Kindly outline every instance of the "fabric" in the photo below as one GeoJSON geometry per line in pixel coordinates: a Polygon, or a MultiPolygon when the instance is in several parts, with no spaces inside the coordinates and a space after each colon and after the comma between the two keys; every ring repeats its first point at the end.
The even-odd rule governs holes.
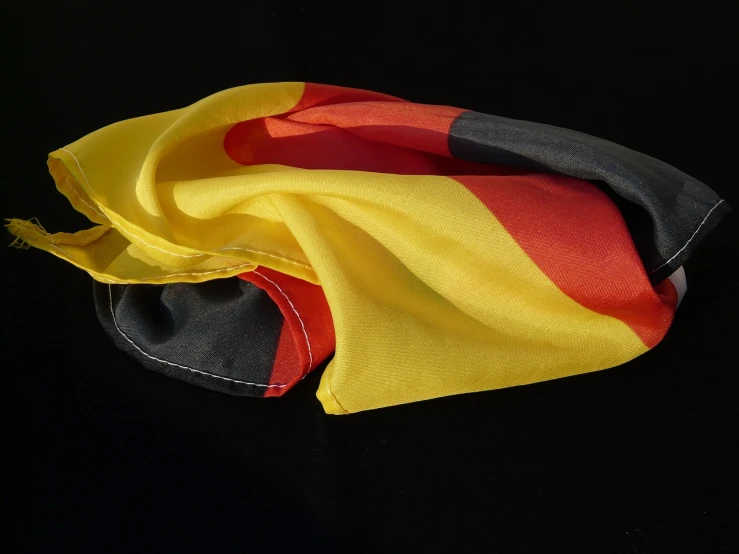
{"type": "MultiPolygon", "coordinates": [[[[240,275],[268,291],[277,274],[320,286],[330,311],[337,352],[321,379],[318,396],[328,413],[347,413],[447,395],[519,385],[612,367],[655,347],[669,328],[680,295],[669,276],[676,272],[729,208],[710,188],[665,163],[604,140],[570,130],[445,107],[416,104],[374,92],[302,83],[251,85],[225,91],[183,109],[112,124],[50,154],[49,167],[58,189],[97,226],[74,234],[50,234],[30,222],[11,220],[9,227],[22,243],[41,248],[86,270],[100,283],[134,285],[206,282],[240,275]]],[[[296,338],[301,321],[273,286],[272,295],[296,338]]],[[[301,367],[313,366],[312,352],[294,339],[301,367]]],[[[317,327],[328,326],[328,318],[319,315],[317,327]]]]}
{"type": "Polygon", "coordinates": [[[119,347],[149,369],[205,388],[235,395],[265,397],[282,395],[326,359],[334,351],[335,343],[329,310],[320,286],[263,268],[259,268],[239,279],[218,279],[198,284],[178,283],[163,285],[113,285],[94,282],[94,296],[98,317],[103,327],[119,347]]]}

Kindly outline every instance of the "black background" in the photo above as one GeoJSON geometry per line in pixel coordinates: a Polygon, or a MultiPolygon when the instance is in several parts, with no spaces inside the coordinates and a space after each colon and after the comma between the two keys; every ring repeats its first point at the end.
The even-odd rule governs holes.
{"type": "MultiPolygon", "coordinates": [[[[89,276],[43,252],[2,249],[3,363],[5,406],[4,536],[16,552],[190,552],[343,551],[669,553],[728,552],[739,548],[738,360],[737,221],[731,214],[687,264],[689,290],[668,337],[653,351],[616,369],[524,387],[454,397],[345,416],[325,416],[315,396],[318,373],[279,400],[233,398],[186,385],[143,369],[114,347],[95,319],[89,276]]],[[[607,138],[669,162],[713,187],[736,209],[739,203],[737,188],[737,17],[728,6],[700,5],[687,11],[618,3],[566,9],[515,2],[516,9],[453,1],[447,9],[391,4],[306,2],[121,3],[69,2],[50,6],[19,1],[3,8],[3,78],[2,217],[38,217],[49,231],[80,229],[85,223],[55,190],[45,165],[47,153],[113,121],[184,106],[224,88],[255,82],[304,80],[373,89],[421,102],[443,104],[567,127],[607,138]]]]}

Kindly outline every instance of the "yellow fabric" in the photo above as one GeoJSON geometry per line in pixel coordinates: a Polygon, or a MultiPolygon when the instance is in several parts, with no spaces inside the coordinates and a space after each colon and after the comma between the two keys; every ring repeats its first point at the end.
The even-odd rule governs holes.
{"type": "Polygon", "coordinates": [[[452,179],[440,176],[405,176],[347,171],[305,170],[273,165],[241,166],[226,157],[221,146],[226,132],[235,122],[284,112],[300,101],[302,83],[242,87],[220,93],[184,109],[117,123],[85,137],[50,156],[49,166],[60,191],[99,227],[73,234],[49,234],[25,222],[11,222],[11,230],[26,242],[74,263],[100,281],[118,283],[196,282],[235,275],[262,265],[323,286],[335,322],[336,356],[323,376],[318,395],[328,413],[346,413],[440,396],[519,385],[614,366],[645,352],[648,348],[623,321],[588,310],[561,292],[535,265],[491,213],[471,192],[452,179]]]}
{"type": "Polygon", "coordinates": [[[209,206],[202,190],[210,179],[251,171],[228,158],[223,149],[223,138],[232,125],[239,121],[283,113],[293,107],[302,97],[304,83],[282,83],[239,87],[211,96],[187,108],[119,122],[96,131],[65,147],[50,154],[49,167],[58,188],[80,212],[109,229],[100,240],[93,242],[66,234],[51,235],[11,222],[10,229],[28,244],[45,250],[86,270],[97,280],[112,283],[144,283],[199,282],[213,278],[233,276],[262,264],[282,270],[288,265],[298,277],[314,280],[315,276],[303,254],[275,216],[268,202],[256,201],[233,223],[227,204],[209,206]],[[173,198],[166,196],[174,190],[173,183],[191,179],[203,186],[193,202],[203,211],[191,213],[178,209],[173,198]],[[229,230],[238,226],[241,232],[224,239],[220,230],[229,230]],[[191,226],[193,219],[211,218],[203,225],[191,226]]]}

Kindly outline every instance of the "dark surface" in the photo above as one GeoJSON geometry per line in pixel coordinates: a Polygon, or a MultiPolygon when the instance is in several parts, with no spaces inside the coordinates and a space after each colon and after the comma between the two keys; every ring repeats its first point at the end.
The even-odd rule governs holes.
{"type": "MultiPolygon", "coordinates": [[[[667,337],[655,350],[620,368],[526,387],[447,398],[348,416],[325,416],[315,396],[317,373],[280,399],[235,398],[191,386],[144,369],[115,347],[95,318],[89,276],[45,253],[2,249],[3,362],[6,417],[3,537],[13,552],[224,552],[307,551],[679,553],[728,552],[739,548],[738,359],[737,222],[735,210],[705,242],[687,265],[689,292],[667,337]]],[[[704,182],[737,208],[736,72],[739,43],[729,8],[675,12],[616,4],[564,12],[528,7],[513,14],[492,3],[488,13],[456,1],[446,12],[347,4],[219,3],[114,4],[102,14],[97,2],[70,2],[46,8],[23,1],[3,14],[4,88],[3,217],[38,217],[49,231],[80,229],[84,223],[55,191],[45,166],[46,154],[99,127],[124,118],[180,107],[224,88],[252,82],[306,80],[374,89],[416,101],[451,105],[571,128],[611,140],[668,162],[704,182]]]]}
{"type": "Polygon", "coordinates": [[[284,317],[278,307],[264,290],[251,283],[238,278],[212,280],[202,283],[172,283],[168,285],[113,285],[97,282],[93,285],[96,311],[103,328],[116,345],[148,369],[211,390],[241,396],[263,397],[271,377],[284,317]]]}

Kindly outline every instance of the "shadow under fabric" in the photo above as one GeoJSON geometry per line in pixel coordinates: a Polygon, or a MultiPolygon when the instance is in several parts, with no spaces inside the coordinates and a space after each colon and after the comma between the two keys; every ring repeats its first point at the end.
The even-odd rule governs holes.
{"type": "Polygon", "coordinates": [[[96,281],[95,295],[99,318],[118,345],[150,368],[221,392],[266,396],[282,394],[336,350],[317,392],[327,413],[347,413],[447,395],[525,384],[616,366],[656,346],[668,330],[685,285],[681,266],[729,208],[710,188],[666,163],[604,140],[571,130],[446,107],[422,105],[367,91],[302,83],[280,83],[241,87],[221,92],[183,109],[115,123],[50,154],[49,167],[59,190],[97,226],[77,233],[48,233],[31,223],[12,219],[8,226],[23,244],[41,248],[88,271],[96,281]]]}

